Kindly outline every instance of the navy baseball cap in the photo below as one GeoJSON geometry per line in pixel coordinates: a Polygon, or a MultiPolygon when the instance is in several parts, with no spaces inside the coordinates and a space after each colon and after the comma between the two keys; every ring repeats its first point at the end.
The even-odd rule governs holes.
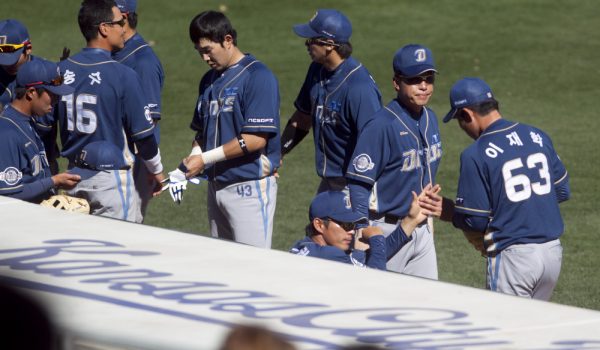
{"type": "Polygon", "coordinates": [[[137,0],[115,0],[115,2],[120,11],[123,13],[135,12],[137,7],[137,0]]]}
{"type": "Polygon", "coordinates": [[[75,160],[74,163],[75,166],[69,170],[69,173],[80,175],[82,179],[87,179],[103,171],[128,169],[129,165],[125,162],[122,150],[112,143],[107,141],[94,141],[84,146],[82,150],[75,160]]]}
{"type": "Polygon", "coordinates": [[[7,45],[11,45],[15,46],[24,45],[16,50],[8,46],[4,49],[0,50],[0,65],[11,66],[17,62],[25,49],[30,43],[29,34],[25,26],[17,20],[13,19],[8,19],[0,21],[0,46],[7,45]]]}
{"type": "Polygon", "coordinates": [[[393,60],[393,69],[395,73],[408,77],[414,77],[429,71],[437,72],[431,51],[431,50],[424,46],[416,44],[409,44],[399,49],[395,54],[393,60]]]}
{"type": "Polygon", "coordinates": [[[36,58],[27,62],[21,66],[17,73],[16,80],[17,87],[23,87],[27,88],[32,87],[41,87],[57,95],[67,95],[73,93],[74,89],[70,86],[64,84],[62,76],[59,67],[54,63],[40,58],[36,58]]]}
{"type": "Polygon", "coordinates": [[[354,212],[351,207],[349,195],[341,191],[326,191],[316,195],[314,199],[312,200],[309,211],[309,218],[311,222],[315,218],[322,218],[320,219],[330,218],[336,221],[343,222],[349,222],[353,223],[364,220],[367,221],[368,219],[359,215],[360,214],[354,212]]]}
{"type": "Polygon", "coordinates": [[[295,25],[293,27],[294,32],[299,36],[305,38],[324,38],[331,39],[335,42],[344,43],[348,42],[352,33],[352,25],[346,16],[338,10],[330,9],[319,9],[308,23],[295,25]]]}
{"type": "Polygon", "coordinates": [[[460,80],[453,85],[450,92],[450,101],[451,109],[442,120],[446,123],[456,116],[457,111],[462,108],[479,104],[483,102],[495,100],[491,88],[482,79],[470,77],[467,77],[460,80]]]}

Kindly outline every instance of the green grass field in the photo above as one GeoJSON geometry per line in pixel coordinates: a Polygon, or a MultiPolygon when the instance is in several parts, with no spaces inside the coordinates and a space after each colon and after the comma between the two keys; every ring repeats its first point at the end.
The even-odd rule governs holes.
{"type": "MultiPolygon", "coordinates": [[[[163,92],[162,151],[164,166],[172,170],[188,152],[193,134],[188,127],[196,99],[198,81],[208,67],[194,50],[188,36],[188,24],[195,14],[207,9],[217,9],[223,5],[238,32],[238,44],[243,51],[253,53],[273,70],[280,81],[282,126],[293,112],[293,103],[310,62],[302,41],[292,32],[291,25],[306,22],[314,13],[316,8],[339,8],[350,18],[355,29],[352,39],[355,57],[366,65],[378,83],[386,103],[393,97],[391,63],[394,52],[406,43],[421,43],[432,49],[440,73],[431,106],[441,118],[447,111],[449,87],[462,76],[480,76],[490,84],[501,104],[501,111],[505,118],[537,125],[552,136],[554,144],[570,173],[572,198],[561,206],[567,233],[561,238],[564,248],[563,271],[553,298],[554,302],[600,310],[600,255],[597,229],[600,225],[599,206],[594,202],[598,195],[598,125],[598,79],[600,71],[600,37],[597,33],[599,4],[594,0],[505,0],[493,1],[465,0],[414,1],[398,0],[354,1],[265,1],[206,1],[178,0],[174,1],[142,0],[138,2],[139,30],[148,41],[152,41],[166,71],[166,84],[163,92]]],[[[309,137],[287,157],[281,171],[273,244],[275,249],[286,250],[296,239],[303,237],[303,228],[307,222],[307,209],[317,186],[312,142],[309,137]]],[[[78,0],[30,1],[4,0],[2,16],[20,19],[29,29],[35,54],[56,61],[65,45],[77,51],[85,44],[77,26],[78,0]]],[[[467,243],[460,232],[448,225],[436,222],[436,242],[441,280],[480,288],[484,287],[485,262],[467,243]]],[[[167,193],[152,202],[146,224],[199,234],[208,233],[204,187],[190,185],[180,206],[175,206],[167,193]]],[[[444,154],[438,177],[444,195],[453,198],[456,190],[459,153],[472,141],[453,123],[441,125],[444,154]]]]}

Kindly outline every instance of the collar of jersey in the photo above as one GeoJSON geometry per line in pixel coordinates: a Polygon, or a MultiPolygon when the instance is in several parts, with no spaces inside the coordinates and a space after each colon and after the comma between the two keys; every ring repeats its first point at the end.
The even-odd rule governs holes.
{"type": "Polygon", "coordinates": [[[493,124],[489,125],[487,129],[483,132],[481,136],[487,135],[488,134],[493,133],[499,130],[504,129],[508,127],[512,127],[512,126],[517,124],[515,123],[510,121],[502,118],[501,118],[491,123],[493,124]]]}

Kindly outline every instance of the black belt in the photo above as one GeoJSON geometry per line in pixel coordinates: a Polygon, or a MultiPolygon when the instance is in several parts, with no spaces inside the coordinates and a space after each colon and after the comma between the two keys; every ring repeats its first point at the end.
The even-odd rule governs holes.
{"type": "MultiPolygon", "coordinates": [[[[374,212],[370,211],[369,212],[369,219],[372,220],[378,220],[383,219],[383,221],[387,224],[397,225],[398,223],[403,217],[391,214],[378,214],[374,212]]],[[[427,224],[427,218],[417,225],[419,227],[423,225],[427,224]]]]}
{"type": "Polygon", "coordinates": [[[383,215],[370,211],[369,214],[369,218],[372,220],[378,220],[383,219],[384,223],[396,225],[402,218],[402,217],[396,215],[390,214],[383,214],[383,215]]]}

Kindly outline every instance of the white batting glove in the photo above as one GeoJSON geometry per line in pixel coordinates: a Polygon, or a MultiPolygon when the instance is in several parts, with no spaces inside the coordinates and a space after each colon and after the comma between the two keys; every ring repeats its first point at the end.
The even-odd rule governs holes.
{"type": "Polygon", "coordinates": [[[183,196],[183,191],[187,189],[187,180],[184,173],[180,169],[176,169],[168,173],[169,177],[165,181],[169,183],[162,189],[164,190],[169,189],[169,192],[172,198],[175,203],[180,204],[182,200],[183,196]]]}

